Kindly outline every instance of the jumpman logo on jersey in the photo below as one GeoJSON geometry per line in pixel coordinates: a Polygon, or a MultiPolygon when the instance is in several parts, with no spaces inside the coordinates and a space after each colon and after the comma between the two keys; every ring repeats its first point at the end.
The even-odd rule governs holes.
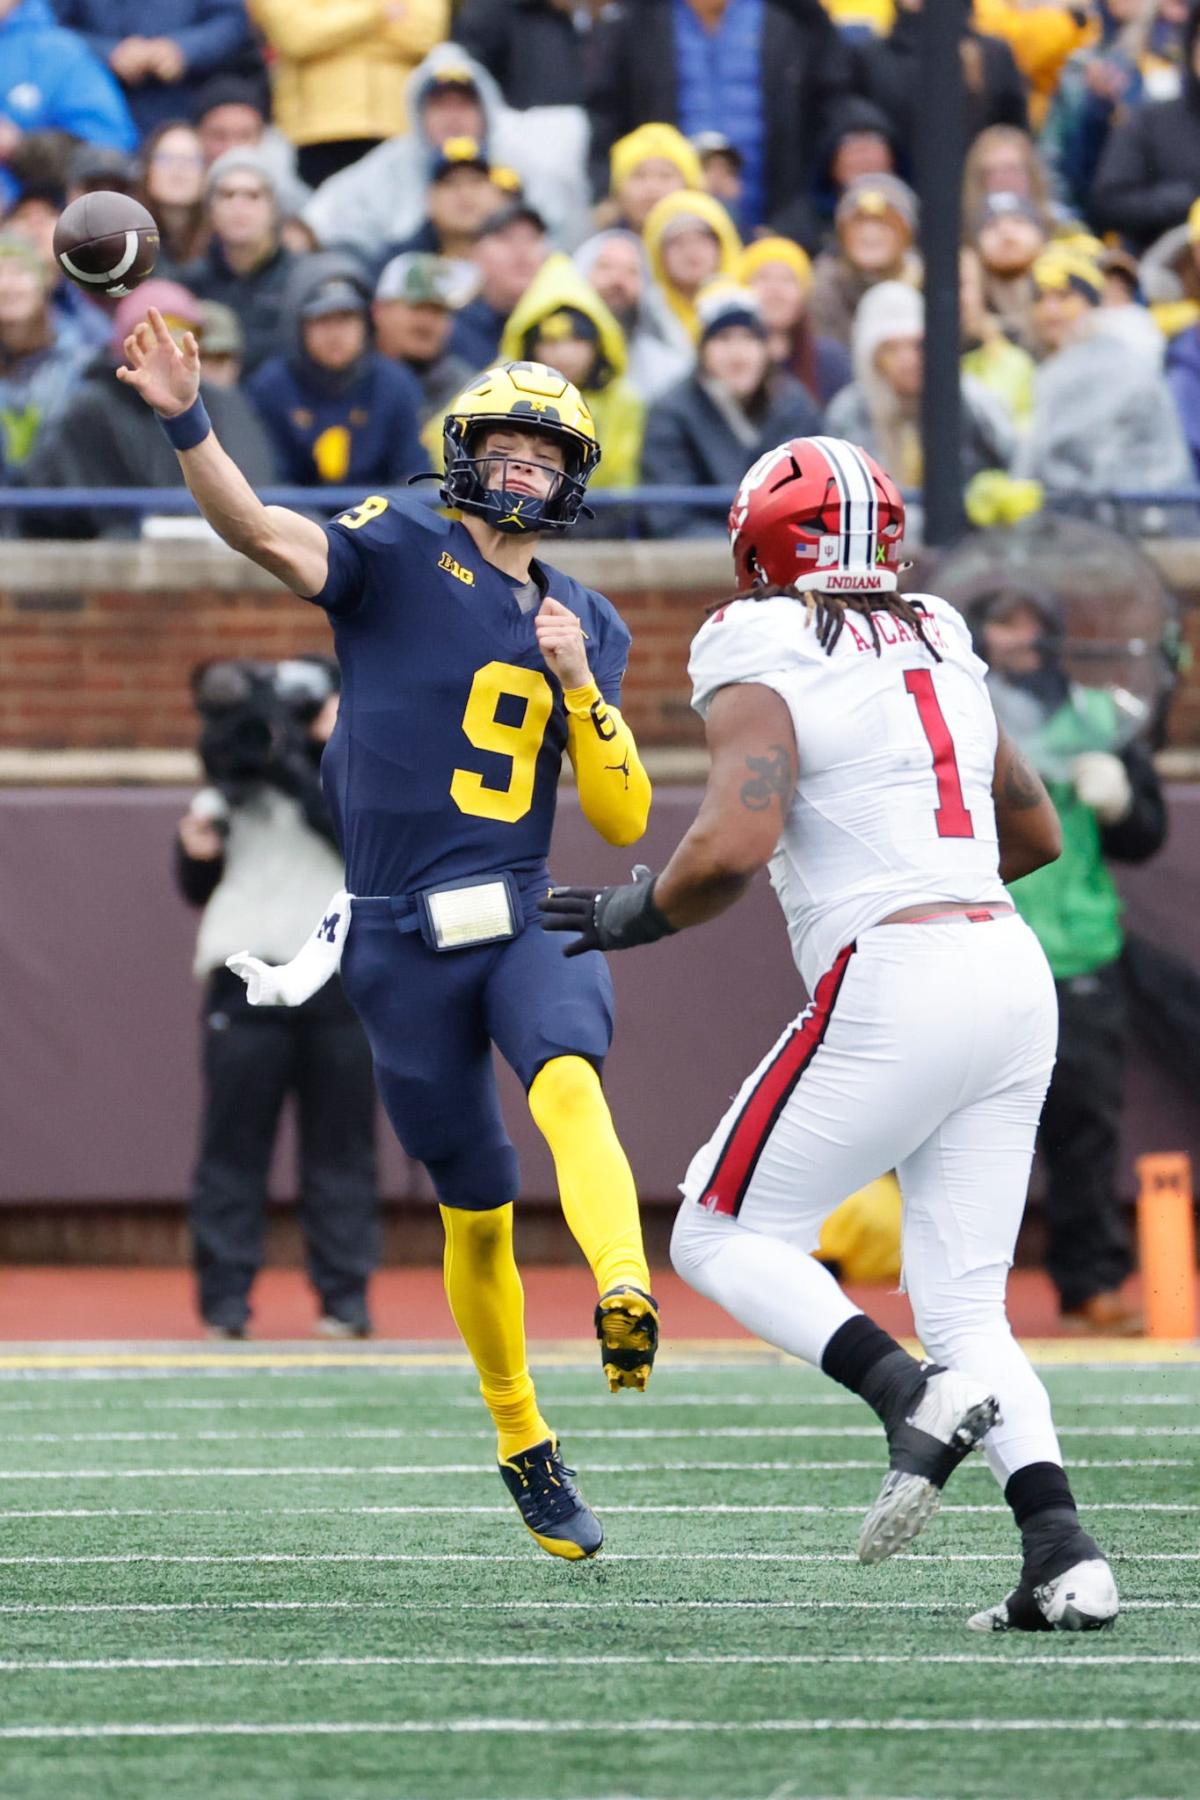
{"type": "Polygon", "coordinates": [[[337,925],[340,919],[340,913],[335,912],[325,917],[322,921],[317,933],[318,940],[323,939],[330,943],[334,943],[337,925]]]}
{"type": "Polygon", "coordinates": [[[605,765],[605,772],[618,772],[624,775],[624,790],[628,792],[630,773],[629,755],[627,750],[623,761],[618,765],[605,765]]]}

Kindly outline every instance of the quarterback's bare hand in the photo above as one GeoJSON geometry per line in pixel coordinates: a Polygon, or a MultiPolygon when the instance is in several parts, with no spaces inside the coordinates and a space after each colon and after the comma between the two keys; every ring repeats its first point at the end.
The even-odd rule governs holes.
{"type": "Polygon", "coordinates": [[[188,410],[198,396],[200,383],[200,359],[197,341],[191,331],[184,332],[182,344],[176,343],[158,309],[150,307],[146,321],[138,325],[124,342],[124,352],[130,367],[117,367],[117,378],[135,388],[148,405],[164,416],[176,416],[188,410]]]}
{"type": "Polygon", "coordinates": [[[564,946],[564,954],[570,958],[595,949],[605,951],[629,948],[660,939],[676,930],[654,904],[652,873],[645,865],[636,866],[632,883],[598,888],[567,887],[553,889],[539,903],[545,930],[579,933],[575,941],[564,946]]]}
{"type": "Polygon", "coordinates": [[[558,679],[565,691],[584,687],[592,678],[585,647],[582,625],[576,614],[548,595],[543,601],[534,620],[539,649],[549,669],[558,679]]]}

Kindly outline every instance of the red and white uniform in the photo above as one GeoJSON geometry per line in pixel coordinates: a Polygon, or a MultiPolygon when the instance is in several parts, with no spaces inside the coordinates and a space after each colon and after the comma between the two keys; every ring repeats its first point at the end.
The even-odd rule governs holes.
{"type": "Polygon", "coordinates": [[[1035,1133],[1055,1054],[1057,1021],[1053,977],[1035,937],[1008,905],[999,877],[997,831],[991,793],[998,732],[979,662],[958,613],[940,598],[908,596],[925,607],[937,662],[908,628],[884,613],[874,615],[883,650],[877,656],[867,620],[850,613],[831,655],[822,650],[801,599],[733,602],[705,624],[692,646],[693,703],[703,715],[719,689],[733,682],[767,685],[787,703],[795,735],[799,777],[770,871],[811,1005],[783,1031],[688,1169],[672,1249],[679,1272],[754,1328],[814,1361],[836,1315],[825,1315],[809,1345],[800,1306],[769,1298],[756,1257],[747,1256],[744,1294],[729,1230],[763,1234],[809,1252],[827,1215],[849,1194],[894,1167],[904,1196],[905,1279],[928,1354],[1010,1390],[1012,1424],[994,1429],[987,1446],[998,1473],[1058,1453],[1044,1393],[1008,1333],[1002,1298],[1025,1200],[1035,1133]],[[904,907],[978,902],[979,912],[928,923],[880,924],[904,907]]]}

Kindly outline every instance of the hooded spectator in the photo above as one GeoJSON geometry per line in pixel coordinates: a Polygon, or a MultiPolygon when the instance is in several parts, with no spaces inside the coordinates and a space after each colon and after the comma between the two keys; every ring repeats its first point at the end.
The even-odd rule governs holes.
{"type": "Polygon", "coordinates": [[[508,319],[500,345],[501,361],[537,361],[557,370],[580,390],[592,413],[602,451],[601,462],[590,484],[592,488],[623,489],[637,484],[646,407],[627,377],[628,355],[624,332],[606,304],[565,255],[557,254],[547,259],[508,319]]]}
{"type": "Polygon", "coordinates": [[[169,121],[157,127],[147,138],[140,154],[141,183],[137,196],[153,214],[160,231],[160,263],[183,267],[199,258],[207,244],[209,229],[204,200],[206,167],[199,136],[192,126],[178,121],[169,121]]]}
{"type": "Polygon", "coordinates": [[[841,197],[852,183],[864,177],[899,174],[899,150],[892,122],[883,109],[863,97],[849,96],[840,106],[818,154],[815,216],[812,204],[803,196],[778,222],[781,233],[795,237],[814,252],[821,246],[813,239],[827,232],[841,197]]]}
{"type": "MultiPolygon", "coordinates": [[[[919,108],[928,103],[921,81],[922,0],[897,0],[897,17],[888,37],[863,42],[857,49],[858,90],[887,113],[897,141],[911,166],[919,108]]],[[[966,95],[965,118],[967,143],[987,127],[1002,123],[1026,129],[1028,124],[1025,84],[1007,42],[978,31],[968,17],[964,21],[960,50],[966,95]]]]}
{"type": "Polygon", "coordinates": [[[1046,245],[1046,234],[1035,205],[1028,199],[1014,193],[994,192],[986,196],[972,224],[973,243],[983,272],[985,298],[988,310],[998,319],[1001,328],[1015,343],[1032,352],[1037,345],[1032,319],[1034,293],[1031,270],[1046,245]]]}
{"type": "Polygon", "coordinates": [[[89,143],[110,145],[129,152],[137,142],[137,130],[116,79],[76,33],[60,25],[47,0],[0,0],[0,211],[15,198],[18,188],[6,166],[26,135],[47,131],[66,132],[89,143]]]}
{"type": "Polygon", "coordinates": [[[1053,179],[1059,199],[1075,214],[1083,216],[1103,150],[1113,126],[1148,99],[1175,98],[1179,89],[1178,72],[1169,58],[1168,27],[1159,15],[1147,23],[1144,0],[1102,0],[1094,13],[1101,32],[1098,41],[1073,53],[1059,73],[1039,140],[1039,148],[1053,179]]]}
{"type": "Polygon", "coordinates": [[[1032,412],[1035,363],[1031,354],[1006,336],[996,315],[988,307],[983,268],[977,251],[965,246],[960,253],[961,370],[998,399],[1019,430],[1027,424],[1032,412]]]}
{"type": "Polygon", "coordinates": [[[426,465],[418,434],[422,392],[413,374],[375,349],[371,333],[369,288],[355,259],[330,251],[300,262],[288,283],[284,314],[285,352],[269,359],[245,384],[273,440],[283,481],[305,486],[324,484],[367,486],[399,484],[426,465]]]}
{"type": "Polygon", "coordinates": [[[56,0],[56,10],[61,23],[79,32],[94,55],[107,66],[122,85],[140,135],[168,120],[189,116],[199,87],[210,74],[237,67],[249,71],[260,66],[243,0],[154,0],[150,7],[145,0],[56,0]]]}
{"type": "Polygon", "coordinates": [[[382,261],[389,261],[395,256],[411,252],[424,252],[459,261],[469,261],[480,225],[507,204],[504,190],[495,182],[486,152],[478,139],[466,136],[447,139],[433,158],[429,173],[425,217],[417,230],[407,240],[389,247],[382,261]]]}
{"type": "Polygon", "coordinates": [[[822,7],[785,0],[629,0],[604,9],[596,26],[589,70],[588,109],[592,122],[593,191],[605,191],[609,150],[624,134],[649,121],[670,121],[687,136],[714,129],[728,135],[743,158],[744,217],[752,227],[772,221],[810,184],[816,149],[851,82],[850,55],[822,7]]]}
{"type": "Polygon", "coordinates": [[[493,166],[513,169],[520,181],[525,198],[542,215],[559,241],[573,244],[585,232],[589,205],[586,172],[587,120],[573,107],[536,108],[521,114],[505,104],[491,75],[454,43],[436,46],[409,78],[405,99],[410,127],[323,183],[303,215],[323,244],[348,246],[373,260],[384,245],[406,242],[421,224],[430,165],[447,138],[472,137],[484,147],[493,166]]]}
{"type": "Polygon", "coordinates": [[[711,487],[724,490],[720,504],[698,508],[664,504],[647,509],[646,530],[657,538],[716,537],[726,530],[729,503],[743,475],[760,456],[789,437],[810,435],[820,429],[820,414],[801,382],[772,364],[766,328],[752,293],[721,281],[700,297],[698,309],[700,339],[696,372],[663,397],[649,415],[643,447],[643,485],[711,487]]]}
{"type": "Polygon", "coordinates": [[[862,176],[847,188],[838,204],[835,219],[837,247],[821,253],[814,265],[809,313],[815,332],[849,346],[858,305],[867,291],[882,281],[904,281],[916,286],[921,280],[921,265],[912,248],[917,228],[917,200],[912,190],[895,176],[862,176]]]}
{"type": "Polygon", "coordinates": [[[313,187],[356,161],[374,146],[409,128],[405,86],[414,67],[445,37],[449,22],[449,0],[406,0],[399,6],[351,4],[332,9],[326,0],[248,0],[250,13],[274,53],[272,65],[273,114],[281,130],[297,147],[300,176],[313,187]]]}
{"type": "MultiPolygon", "coordinates": [[[[854,323],[853,354],[855,381],[841,391],[827,410],[827,432],[859,444],[887,468],[903,489],[920,489],[924,477],[920,413],[923,386],[925,314],[923,296],[906,283],[885,280],[863,297],[854,323]]],[[[1006,466],[1013,452],[1013,423],[1000,403],[969,376],[963,377],[961,396],[961,441],[964,484],[982,470],[1006,466]]]]}
{"type": "Polygon", "coordinates": [[[1133,308],[1104,308],[1104,277],[1095,263],[1077,253],[1052,247],[1034,266],[1034,321],[1044,358],[1035,376],[1033,418],[1014,462],[1014,473],[1038,480],[1049,490],[1096,493],[1131,487],[1168,490],[1189,486],[1193,480],[1192,464],[1169,387],[1143,333],[1131,336],[1127,316],[1133,308]]]}
{"type": "Polygon", "coordinates": [[[478,371],[496,361],[502,332],[511,313],[550,252],[544,221],[534,208],[517,201],[486,219],[476,234],[474,258],[479,274],[479,293],[457,313],[451,337],[451,349],[478,371]]]}
{"type": "Polygon", "coordinates": [[[1200,187],[1200,0],[1196,0],[1189,12],[1182,39],[1182,90],[1177,98],[1150,102],[1134,109],[1110,131],[1089,194],[1088,217],[1097,232],[1118,232],[1135,251],[1141,252],[1163,233],[1184,221],[1200,187]]]}
{"type": "Polygon", "coordinates": [[[971,144],[964,163],[962,210],[964,230],[969,233],[972,221],[977,219],[988,196],[997,192],[1014,193],[1033,203],[1047,232],[1053,231],[1058,220],[1049,173],[1034,143],[1023,129],[1006,125],[987,127],[971,144]]]}
{"type": "Polygon", "coordinates": [[[653,275],[672,312],[693,343],[699,341],[700,327],[695,305],[700,290],[718,275],[733,280],[742,247],[736,228],[721,204],[706,193],[682,192],[669,194],[655,205],[646,221],[643,237],[653,275]]]}
{"type": "Polygon", "coordinates": [[[421,423],[439,417],[477,371],[476,366],[456,355],[450,347],[455,310],[459,299],[456,273],[449,263],[433,255],[416,252],[396,256],[382,269],[371,310],[377,349],[383,355],[409,369],[422,390],[421,423]]]}
{"type": "Polygon", "coordinates": [[[787,238],[767,237],[755,241],[741,254],[737,274],[739,283],[754,293],[768,333],[772,360],[802,382],[817,405],[823,409],[833,397],[851,378],[851,361],[846,347],[834,339],[815,334],[807,313],[813,282],[812,264],[802,248],[787,238]]]}
{"type": "Polygon", "coordinates": [[[653,278],[643,242],[635,232],[615,229],[599,233],[581,245],[574,258],[576,267],[600,295],[621,326],[628,348],[628,375],[633,386],[649,406],[691,371],[695,357],[687,332],[671,310],[653,278]]]}
{"type": "Polygon", "coordinates": [[[269,161],[256,149],[228,151],[209,169],[206,186],[206,213],[212,236],[203,256],[181,273],[199,298],[217,300],[231,307],[238,316],[246,339],[246,369],[249,374],[279,349],[281,313],[285,289],[297,259],[281,243],[278,198],[269,161]]]}
{"type": "MultiPolygon", "coordinates": [[[[110,346],[95,358],[55,423],[42,433],[26,468],[26,484],[32,487],[183,488],[184,481],[177,456],[153,414],[133,388],[117,379],[115,369],[124,359],[124,341],[155,306],[173,334],[202,333],[203,315],[198,299],[177,283],[153,278],[119,302],[112,317],[110,346]]],[[[268,438],[244,394],[203,383],[200,392],[220,442],[253,487],[271,486],[277,474],[268,438]]],[[[73,508],[61,514],[38,513],[23,525],[28,536],[131,538],[139,534],[139,515],[73,508]]]]}
{"type": "Polygon", "coordinates": [[[591,10],[551,0],[463,0],[454,13],[452,38],[495,79],[506,103],[514,109],[567,106],[584,107],[584,59],[591,27],[591,10]]]}
{"type": "Polygon", "coordinates": [[[703,191],[705,186],[702,164],[694,148],[674,126],[663,123],[646,123],[612,144],[609,161],[610,197],[597,208],[597,217],[611,216],[614,224],[641,233],[652,208],[665,196],[685,190],[703,191]]]}
{"type": "Polygon", "coordinates": [[[10,474],[28,460],[40,433],[52,426],[65,407],[93,353],[77,340],[63,340],[57,331],[50,306],[46,268],[36,252],[22,237],[0,232],[0,465],[10,474]]]}

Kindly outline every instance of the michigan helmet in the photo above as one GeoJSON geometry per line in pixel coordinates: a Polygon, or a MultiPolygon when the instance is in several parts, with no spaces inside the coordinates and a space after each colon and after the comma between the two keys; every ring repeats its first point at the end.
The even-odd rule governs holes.
{"type": "Polygon", "coordinates": [[[894,481],[865,451],[843,440],[821,436],[792,439],[762,456],[744,476],[729,515],[729,531],[739,589],[746,592],[758,585],[775,584],[799,590],[882,592],[895,590],[901,566],[900,551],[905,525],[905,505],[894,481]]]}
{"type": "Polygon", "coordinates": [[[501,531],[516,533],[566,528],[575,522],[582,507],[587,484],[601,457],[593,418],[579,391],[560,374],[539,362],[515,361],[488,370],[471,382],[455,400],[444,420],[444,477],[441,494],[448,505],[480,517],[501,531]],[[480,459],[476,453],[481,433],[496,426],[544,433],[562,445],[565,469],[544,499],[506,488],[504,471],[498,487],[487,486],[484,466],[503,459],[480,459]]]}

